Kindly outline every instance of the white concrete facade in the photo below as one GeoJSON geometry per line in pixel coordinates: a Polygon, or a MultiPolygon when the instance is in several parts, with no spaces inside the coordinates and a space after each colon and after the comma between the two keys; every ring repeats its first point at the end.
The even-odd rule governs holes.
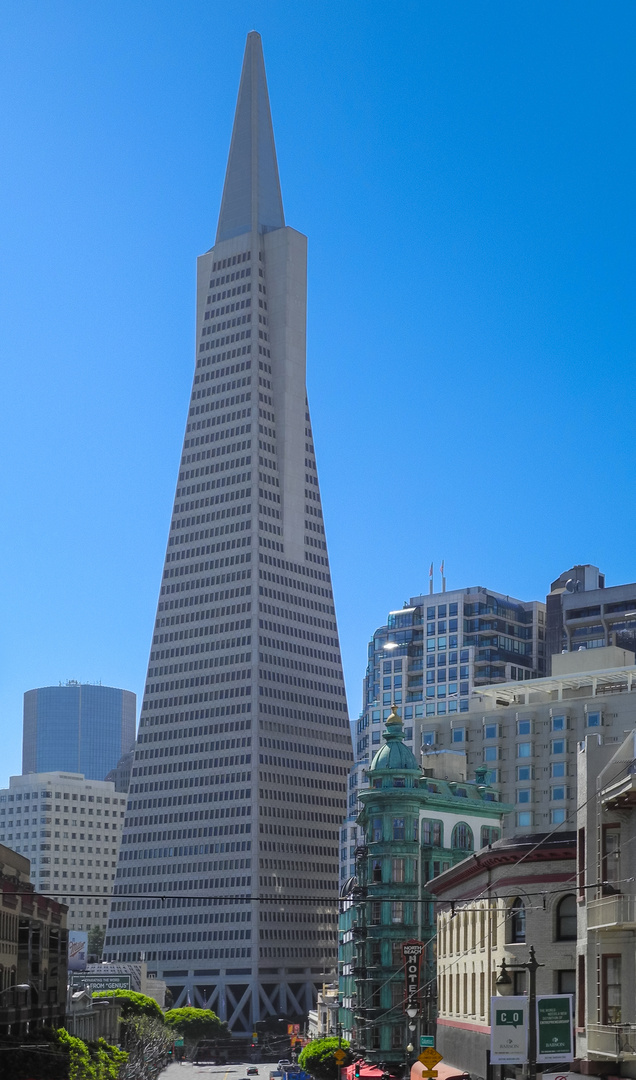
{"type": "Polygon", "coordinates": [[[548,678],[481,688],[474,694],[469,711],[461,716],[443,719],[432,717],[416,722],[416,735],[422,749],[461,749],[466,751],[469,769],[486,764],[489,769],[489,780],[500,790],[503,800],[516,807],[505,823],[506,834],[544,832],[558,826],[573,828],[576,817],[577,797],[576,753],[578,743],[591,733],[598,733],[603,743],[617,747],[636,718],[636,667],[633,654],[613,646],[593,650],[597,667],[590,670],[590,652],[570,653],[558,657],[558,673],[548,678]]]}
{"type": "Polygon", "coordinates": [[[107,781],[87,780],[80,774],[53,772],[10,777],[9,788],[0,789],[0,842],[30,859],[32,882],[37,891],[69,906],[67,924],[70,930],[87,930],[95,926],[106,927],[127,798],[115,790],[114,784],[107,781]]]}

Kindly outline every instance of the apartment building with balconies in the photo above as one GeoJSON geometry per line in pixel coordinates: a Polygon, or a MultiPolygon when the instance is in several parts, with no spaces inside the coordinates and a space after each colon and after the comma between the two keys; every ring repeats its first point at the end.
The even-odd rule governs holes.
{"type": "Polygon", "coordinates": [[[548,663],[546,674],[550,674],[550,657],[566,651],[571,652],[581,649],[592,650],[614,645],[636,653],[636,582],[606,587],[604,574],[593,564],[575,565],[564,572],[552,583],[550,592],[546,598],[546,644],[548,663]]]}
{"type": "Polygon", "coordinates": [[[489,1075],[490,1023],[490,997],[498,993],[497,982],[504,960],[511,980],[510,991],[517,996],[529,993],[528,971],[523,969],[530,957],[530,946],[534,946],[540,967],[537,972],[537,993],[575,993],[577,933],[575,882],[576,862],[576,832],[560,832],[502,839],[453,866],[426,885],[437,900],[437,963],[438,1007],[436,1046],[447,1061],[473,1074],[489,1075]]]}
{"type": "Polygon", "coordinates": [[[617,746],[605,745],[597,734],[588,737],[578,748],[579,807],[577,817],[577,900],[578,904],[576,1050],[583,1072],[602,1075],[636,1076],[636,727],[617,746]]]}

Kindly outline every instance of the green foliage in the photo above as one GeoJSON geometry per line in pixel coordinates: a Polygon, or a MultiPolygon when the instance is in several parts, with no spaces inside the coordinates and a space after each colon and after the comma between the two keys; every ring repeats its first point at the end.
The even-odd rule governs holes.
{"type": "Polygon", "coordinates": [[[101,1036],[97,1043],[88,1044],[93,1059],[95,1080],[117,1080],[123,1070],[123,1067],[128,1059],[128,1053],[107,1043],[101,1036]]]}
{"type": "Polygon", "coordinates": [[[56,1035],[59,1045],[69,1053],[69,1080],[118,1080],[128,1058],[128,1054],[109,1044],[102,1037],[96,1042],[87,1044],[80,1039],[69,1034],[64,1028],[57,1030],[56,1035]]]}
{"type": "Polygon", "coordinates": [[[105,935],[105,928],[98,926],[93,926],[88,931],[88,953],[91,955],[101,959],[105,935]]]}
{"type": "Polygon", "coordinates": [[[61,1028],[57,1032],[57,1037],[60,1044],[69,1054],[69,1080],[96,1080],[96,1074],[87,1045],[80,1039],[70,1035],[65,1029],[61,1028]]]}
{"type": "Polygon", "coordinates": [[[189,1042],[195,1042],[201,1039],[211,1039],[229,1035],[229,1029],[227,1023],[223,1022],[213,1011],[191,1007],[183,1007],[169,1010],[164,1014],[165,1023],[175,1032],[180,1032],[189,1042]]]}
{"type": "MultiPolygon", "coordinates": [[[[128,1055],[124,1052],[100,1039],[96,1042],[87,1043],[62,1028],[56,1030],[46,1028],[39,1029],[32,1045],[22,1039],[3,1037],[2,1051],[0,1063],[0,1076],[18,1080],[121,1080],[128,1055]]],[[[148,1080],[156,1080],[156,1074],[148,1080]]]]}
{"type": "Polygon", "coordinates": [[[93,998],[115,998],[122,1004],[122,1018],[127,1019],[131,1016],[145,1016],[161,1020],[163,1019],[163,1013],[155,1000],[138,992],[120,989],[101,991],[93,994],[93,998]]]}
{"type": "Polygon", "coordinates": [[[348,1041],[342,1040],[340,1044],[338,1038],[331,1037],[312,1040],[304,1047],[299,1056],[298,1062],[302,1069],[310,1073],[319,1080],[339,1080],[340,1074],[340,1068],[352,1063],[354,1056],[350,1050],[348,1041]],[[346,1052],[346,1058],[340,1067],[333,1056],[339,1045],[342,1050],[346,1052]]]}

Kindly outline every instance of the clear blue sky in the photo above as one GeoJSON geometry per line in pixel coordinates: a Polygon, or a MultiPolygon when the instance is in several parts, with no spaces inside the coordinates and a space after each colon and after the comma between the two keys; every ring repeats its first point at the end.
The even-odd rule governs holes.
{"type": "Polygon", "coordinates": [[[0,705],[4,775],[20,772],[22,692],[71,677],[142,691],[193,369],[195,258],[213,242],[245,36],[253,28],[263,35],[287,221],[309,236],[309,390],[351,712],[357,715],[368,637],[390,609],[427,585],[428,564],[445,558],[449,588],[479,583],[527,599],[543,597],[551,580],[575,561],[597,562],[611,584],[636,579],[634,473],[634,57],[636,13],[634,3],[359,0],[125,0],[5,0],[0,17],[0,259],[0,430],[2,467],[0,705]]]}

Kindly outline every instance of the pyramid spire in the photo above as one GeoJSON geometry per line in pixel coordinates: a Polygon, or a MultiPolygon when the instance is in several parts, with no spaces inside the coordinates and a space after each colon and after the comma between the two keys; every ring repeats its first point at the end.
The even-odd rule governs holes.
{"type": "Polygon", "coordinates": [[[249,32],[247,39],[217,231],[216,243],[250,231],[265,232],[284,227],[284,216],[262,48],[261,37],[257,32],[249,32]]]}

